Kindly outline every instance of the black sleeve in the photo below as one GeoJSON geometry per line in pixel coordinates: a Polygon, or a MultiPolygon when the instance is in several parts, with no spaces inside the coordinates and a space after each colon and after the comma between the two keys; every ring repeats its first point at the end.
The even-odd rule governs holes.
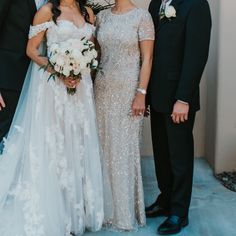
{"type": "Polygon", "coordinates": [[[10,7],[11,3],[11,0],[1,0],[0,3],[0,31],[1,29],[3,24],[6,16],[10,7]]]}
{"type": "Polygon", "coordinates": [[[154,7],[155,3],[154,0],[152,0],[149,5],[149,8],[148,9],[150,13],[152,16],[153,18],[154,7]]]}
{"type": "Polygon", "coordinates": [[[211,25],[211,15],[209,5],[206,0],[200,0],[202,1],[197,1],[190,11],[187,21],[186,27],[185,46],[182,71],[176,95],[176,100],[181,100],[187,102],[191,104],[191,102],[198,87],[207,61],[208,56],[210,39],[211,25]]]}
{"type": "Polygon", "coordinates": [[[152,0],[149,5],[149,9],[148,9],[155,23],[157,18],[158,19],[159,19],[158,15],[159,13],[159,9],[161,4],[161,0],[152,0]]]}

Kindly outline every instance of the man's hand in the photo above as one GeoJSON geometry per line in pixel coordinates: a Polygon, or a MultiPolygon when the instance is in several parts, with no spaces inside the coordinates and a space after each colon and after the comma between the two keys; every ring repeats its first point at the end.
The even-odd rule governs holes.
{"type": "Polygon", "coordinates": [[[146,106],[146,109],[144,113],[144,117],[148,118],[149,117],[151,113],[150,108],[150,106],[146,106]]]}
{"type": "Polygon", "coordinates": [[[188,120],[189,106],[189,104],[185,104],[179,101],[177,101],[174,106],[173,111],[171,116],[174,123],[179,124],[182,122],[184,122],[188,120]]]}
{"type": "Polygon", "coordinates": [[[0,111],[4,108],[6,107],[5,103],[1,94],[0,92],[0,111]]]}

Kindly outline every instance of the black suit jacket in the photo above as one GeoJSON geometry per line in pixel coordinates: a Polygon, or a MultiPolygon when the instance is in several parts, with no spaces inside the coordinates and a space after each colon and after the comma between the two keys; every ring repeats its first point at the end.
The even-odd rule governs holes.
{"type": "Polygon", "coordinates": [[[159,11],[161,3],[161,0],[152,0],[150,4],[149,9],[154,21],[156,32],[156,39],[154,51],[154,56],[152,74],[149,89],[149,94],[151,105],[156,111],[164,113],[171,113],[176,100],[180,100],[190,103],[190,112],[194,112],[200,109],[199,94],[199,84],[208,56],[210,38],[211,24],[211,18],[209,6],[207,0],[173,0],[170,4],[176,8],[176,17],[170,19],[164,18],[160,21],[159,16],[159,11]]]}
{"type": "Polygon", "coordinates": [[[35,13],[36,13],[36,6],[34,0],[1,0],[0,3],[0,89],[6,89],[20,91],[22,87],[23,83],[27,70],[30,61],[26,54],[26,49],[30,24],[31,24],[35,13]]]}

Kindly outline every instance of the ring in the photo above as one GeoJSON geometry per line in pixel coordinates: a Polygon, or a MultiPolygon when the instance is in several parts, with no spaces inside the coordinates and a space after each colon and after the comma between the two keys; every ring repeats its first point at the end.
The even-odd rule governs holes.
{"type": "Polygon", "coordinates": [[[139,114],[140,116],[143,115],[141,112],[139,114]]]}

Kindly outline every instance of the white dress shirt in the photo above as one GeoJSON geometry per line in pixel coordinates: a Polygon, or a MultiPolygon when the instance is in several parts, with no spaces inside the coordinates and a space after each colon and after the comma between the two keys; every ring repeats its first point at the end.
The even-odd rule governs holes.
{"type": "Polygon", "coordinates": [[[161,10],[163,6],[164,3],[165,5],[165,7],[170,5],[172,1],[173,0],[166,0],[168,1],[162,0],[162,5],[161,3],[160,10],[161,10]]]}
{"type": "Polygon", "coordinates": [[[46,0],[35,0],[35,5],[36,3],[37,10],[46,3],[46,0]]]}

